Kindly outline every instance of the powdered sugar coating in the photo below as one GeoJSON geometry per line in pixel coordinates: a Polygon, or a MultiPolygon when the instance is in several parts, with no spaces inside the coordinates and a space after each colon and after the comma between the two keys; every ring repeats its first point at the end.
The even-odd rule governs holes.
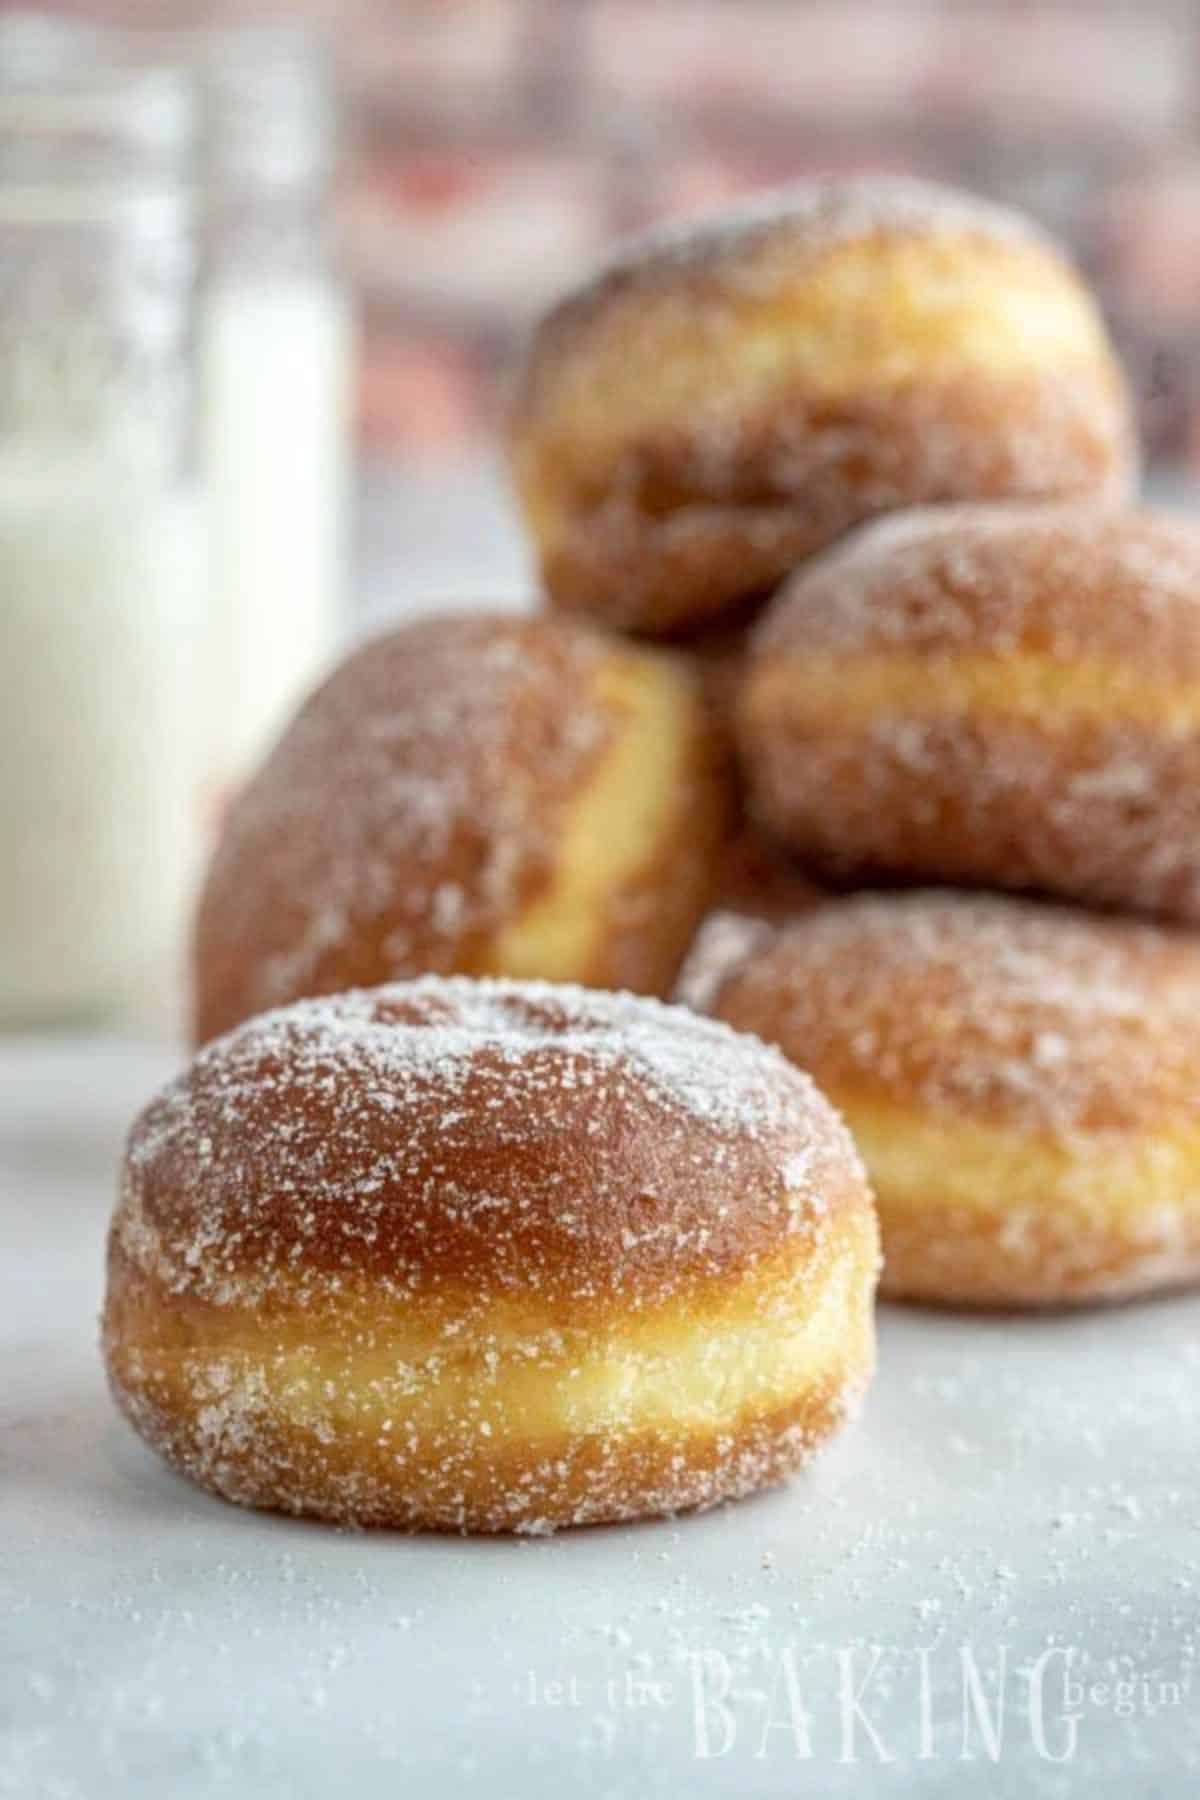
{"type": "Polygon", "coordinates": [[[430,972],[487,972],[498,940],[561,876],[570,822],[635,716],[623,693],[636,681],[650,696],[675,696],[659,727],[663,756],[679,763],[671,806],[646,826],[643,860],[598,898],[591,958],[561,971],[576,979],[657,991],[670,982],[704,900],[724,806],[724,773],[710,749],[705,717],[679,669],[565,620],[457,614],[419,620],[359,648],[312,697],[230,809],[199,906],[194,952],[196,1037],[202,1042],[258,1011],[302,997],[430,972]]]}
{"type": "Polygon", "coordinates": [[[165,1286],[218,1299],[304,1279],[325,1283],[359,1270],[407,1292],[467,1280],[478,1290],[546,1291],[579,1301],[624,1290],[659,1297],[760,1255],[825,1208],[824,1185],[851,1191],[862,1174],[845,1132],[818,1092],[776,1052],[711,1020],[643,999],[557,985],[433,978],[310,1001],[255,1018],[213,1044],[144,1113],[131,1134],[118,1234],[135,1262],[151,1262],[165,1286]],[[787,1193],[779,1171],[804,1156],[810,1173],[802,1187],[787,1193]]]}
{"type": "Polygon", "coordinates": [[[877,175],[842,179],[808,179],[756,192],[710,216],[668,221],[620,245],[588,284],[569,297],[560,310],[585,309],[614,290],[718,265],[749,285],[754,282],[752,251],[762,242],[781,237],[816,254],[846,242],[886,233],[977,235],[1052,249],[1051,241],[1028,216],[968,192],[906,176],[877,175]]]}
{"type": "Polygon", "coordinates": [[[1000,1122],[1032,1135],[1068,1142],[1078,1133],[1200,1126],[1200,940],[1186,933],[1002,897],[920,892],[852,897],[813,909],[732,970],[715,1005],[719,1016],[783,1045],[837,1091],[881,1095],[934,1114],[1000,1122]]]}
{"type": "Polygon", "coordinates": [[[1200,525],[1187,516],[1090,504],[1048,506],[999,501],[991,505],[911,509],[867,524],[798,572],[777,596],[754,634],[751,652],[764,661],[789,652],[855,654],[898,648],[922,654],[961,651],[1006,654],[1025,649],[1067,664],[1082,658],[1129,659],[1137,668],[1183,680],[1200,678],[1200,525]]]}
{"type": "Polygon", "coordinates": [[[1043,892],[1186,920],[1200,919],[1200,532],[1190,520],[1112,507],[934,509],[872,525],[798,574],[775,599],[755,636],[739,705],[739,726],[751,799],[757,817],[820,871],[861,880],[879,874],[1043,892]]]}
{"type": "Polygon", "coordinates": [[[1137,458],[1128,395],[1096,309],[1067,261],[1028,223],[986,202],[917,182],[869,180],[808,182],[640,240],[546,315],[532,341],[513,407],[515,471],[553,605],[650,635],[681,636],[748,614],[795,568],[863,520],[900,506],[1015,497],[1056,499],[1128,493],[1137,458]]]}
{"type": "Polygon", "coordinates": [[[549,860],[557,805],[603,748],[609,721],[584,699],[604,650],[598,640],[535,621],[479,616],[422,620],[360,648],[311,699],[232,808],[207,879],[198,919],[196,948],[198,1035],[206,1038],[243,1016],[326,987],[326,969],[337,963],[340,987],[395,974],[452,968],[463,947],[510,913],[549,860]],[[561,696],[573,690],[580,704],[565,707],[561,696]]]}

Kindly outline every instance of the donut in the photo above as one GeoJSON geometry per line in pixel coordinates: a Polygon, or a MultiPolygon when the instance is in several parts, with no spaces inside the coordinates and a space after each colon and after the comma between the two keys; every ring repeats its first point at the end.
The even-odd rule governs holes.
{"type": "Polygon", "coordinates": [[[910,505],[1001,498],[1121,497],[1129,491],[1136,459],[1129,397],[1096,308],[1073,269],[1030,221],[968,196],[908,179],[819,180],[766,194],[734,210],[646,237],[551,311],[534,333],[514,394],[510,440],[515,482],[552,606],[646,635],[685,635],[722,619],[744,617],[801,561],[870,516],[910,505]]]}
{"type": "Polygon", "coordinates": [[[877,1228],[866,1180],[845,1128],[808,1079],[756,1040],[657,1001],[542,983],[436,977],[306,1001],[253,1019],[206,1047],[133,1125],[110,1239],[103,1342],[114,1397],[140,1435],[175,1467],[231,1502],[353,1524],[469,1532],[533,1532],[707,1506],[778,1480],[805,1461],[854,1408],[872,1370],[877,1228]]]}
{"type": "Polygon", "coordinates": [[[739,705],[739,731],[750,804],[758,818],[826,878],[867,880],[876,875],[1036,892],[1185,920],[1200,920],[1200,528],[1179,519],[1124,509],[1012,506],[924,511],[871,525],[800,572],[776,597],[756,633],[739,705]]]}
{"type": "Polygon", "coordinates": [[[1200,1278],[1200,938],[1178,930],[1009,897],[918,892],[831,901],[799,918],[729,971],[712,1008],[721,1019],[776,1045],[805,1068],[842,1113],[864,1158],[876,1194],[886,1259],[881,1291],[894,1297],[965,1306],[1045,1306],[1134,1296],[1200,1278]]]}
{"type": "Polygon", "coordinates": [[[194,1031],[202,1043],[254,1013],[301,998],[428,972],[553,979],[663,994],[669,990],[716,880],[727,823],[728,777],[702,691],[682,660],[603,637],[571,620],[464,615],[419,620],[360,648],[312,697],[230,811],[201,895],[193,943],[194,1031]]]}

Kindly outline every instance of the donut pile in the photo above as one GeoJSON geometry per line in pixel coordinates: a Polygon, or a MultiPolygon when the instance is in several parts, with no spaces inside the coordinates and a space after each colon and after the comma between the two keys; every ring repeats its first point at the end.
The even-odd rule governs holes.
{"type": "Polygon", "coordinates": [[[1137,454],[1128,391],[1092,300],[1068,262],[1031,224],[999,208],[915,182],[817,182],[639,245],[542,321],[517,384],[511,442],[515,485],[544,579],[540,615],[430,617],[359,648],[314,694],[229,811],[199,904],[192,965],[196,1058],[134,1124],[111,1235],[103,1343],[115,1397],[137,1430],[173,1464],[229,1500],[351,1523],[466,1531],[539,1531],[715,1504],[798,1468],[854,1409],[872,1371],[879,1229],[888,1294],[959,1306],[1053,1305],[1146,1292],[1200,1277],[1200,935],[1200,671],[1200,530],[1133,507],[1137,454]]]}

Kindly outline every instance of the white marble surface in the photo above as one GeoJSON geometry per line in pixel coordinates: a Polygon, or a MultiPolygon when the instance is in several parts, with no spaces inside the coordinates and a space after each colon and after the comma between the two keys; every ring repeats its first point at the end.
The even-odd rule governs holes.
{"type": "Polygon", "coordinates": [[[461,1542],[347,1534],[235,1511],[160,1468],[110,1409],[95,1349],[102,1241],[121,1136],[129,1117],[170,1066],[168,1052],[114,1042],[9,1040],[0,1047],[0,1792],[24,1800],[305,1800],[351,1792],[360,1800],[526,1795],[593,1800],[739,1795],[1192,1797],[1200,1777],[1200,1671],[1193,1676],[1200,1572],[1197,1416],[1200,1405],[1200,1299],[1022,1322],[883,1311],[880,1376],[860,1426],[810,1475],[783,1491],[701,1518],[531,1542],[461,1542]],[[1008,1671],[1001,1737],[989,1749],[971,1699],[973,1673],[993,1705],[1001,1656],[1008,1671]],[[1088,1693],[1063,1695],[1066,1654],[1088,1693]],[[969,1758],[963,1754],[964,1669],[969,1758]]]}

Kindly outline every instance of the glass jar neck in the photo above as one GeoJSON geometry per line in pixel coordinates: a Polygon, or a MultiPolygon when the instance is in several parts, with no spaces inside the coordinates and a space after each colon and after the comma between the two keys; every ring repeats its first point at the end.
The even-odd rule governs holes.
{"type": "Polygon", "coordinates": [[[206,249],[212,273],[317,273],[329,266],[331,251],[329,220],[335,152],[335,110],[324,47],[308,33],[284,26],[263,26],[212,35],[202,67],[205,122],[206,249]]]}
{"type": "Polygon", "coordinates": [[[240,181],[207,190],[204,226],[204,253],[208,276],[217,280],[237,276],[316,277],[331,271],[334,259],[329,183],[240,181]]]}

